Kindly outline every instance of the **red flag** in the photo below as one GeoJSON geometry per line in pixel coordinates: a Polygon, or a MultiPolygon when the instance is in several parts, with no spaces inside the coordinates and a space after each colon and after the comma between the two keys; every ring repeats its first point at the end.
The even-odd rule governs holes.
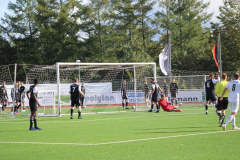
{"type": "Polygon", "coordinates": [[[213,50],[212,51],[214,60],[218,68],[218,72],[220,72],[220,70],[218,60],[218,41],[216,41],[213,47],[213,50]]]}

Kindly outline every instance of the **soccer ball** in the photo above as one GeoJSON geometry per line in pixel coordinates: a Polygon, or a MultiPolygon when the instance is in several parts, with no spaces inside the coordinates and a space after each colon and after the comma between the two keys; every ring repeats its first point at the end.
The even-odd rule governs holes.
{"type": "Polygon", "coordinates": [[[182,103],[179,103],[180,106],[182,106],[182,103]]]}
{"type": "Polygon", "coordinates": [[[135,109],[135,106],[133,104],[132,109],[135,109]]]}
{"type": "Polygon", "coordinates": [[[86,108],[85,104],[84,106],[83,104],[82,108],[86,108]]]}

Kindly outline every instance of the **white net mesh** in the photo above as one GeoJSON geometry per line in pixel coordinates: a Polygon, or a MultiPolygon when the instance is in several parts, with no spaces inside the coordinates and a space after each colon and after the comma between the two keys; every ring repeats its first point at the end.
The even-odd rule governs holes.
{"type": "Polygon", "coordinates": [[[1,66],[0,67],[0,119],[3,118],[10,118],[13,116],[10,116],[10,112],[12,108],[11,90],[12,85],[9,84],[13,84],[13,81],[12,76],[10,70],[10,65],[3,65],[1,66]],[[6,83],[5,87],[2,86],[2,82],[5,81],[6,83]]]}
{"type": "MultiPolygon", "coordinates": [[[[39,88],[42,89],[39,91],[37,96],[38,100],[41,105],[42,106],[38,106],[37,112],[37,116],[57,116],[58,112],[57,111],[57,107],[53,107],[55,106],[55,91],[48,90],[44,91],[43,86],[39,88]]],[[[22,101],[21,108],[21,114],[24,115],[28,115],[28,117],[31,113],[29,106],[29,101],[27,97],[22,94],[21,103],[22,101]]]]}
{"type": "MultiPolygon", "coordinates": [[[[191,103],[197,102],[197,103],[205,101],[204,92],[204,85],[205,81],[210,77],[206,75],[190,75],[188,76],[183,76],[161,77],[157,77],[157,81],[160,87],[164,90],[163,80],[165,79],[169,90],[165,91],[165,95],[167,91],[167,96],[169,100],[169,102],[171,102],[170,99],[171,99],[170,88],[169,88],[172,81],[174,79],[178,86],[178,90],[177,99],[179,103],[184,102],[184,103],[189,102],[193,102],[191,103]]],[[[150,82],[150,77],[147,77],[148,82],[150,82]]]]}
{"type": "MultiPolygon", "coordinates": [[[[55,96],[56,102],[56,113],[59,113],[59,109],[57,108],[59,101],[61,104],[61,114],[68,114],[71,112],[69,110],[71,103],[69,92],[69,88],[72,83],[73,85],[73,79],[80,77],[80,81],[79,85],[82,85],[83,81],[85,84],[85,91],[86,91],[83,103],[83,106],[88,106],[82,112],[102,112],[119,111],[123,111],[122,102],[121,90],[122,80],[126,80],[127,84],[126,85],[129,102],[128,107],[136,106],[136,109],[138,109],[145,106],[143,89],[145,78],[149,76],[153,77],[154,73],[153,68],[153,64],[128,64],[96,65],[82,64],[84,63],[75,64],[68,65],[64,64],[59,66],[60,88],[60,95],[61,101],[58,100],[58,92],[55,96]],[[135,98],[135,92],[137,93],[135,98]],[[133,81],[136,80],[136,83],[133,81]]],[[[26,81],[31,84],[36,77],[40,83],[38,87],[40,92],[41,91],[53,90],[57,91],[57,86],[56,65],[47,66],[33,65],[28,65],[23,67],[26,74],[26,81]]],[[[31,85],[27,85],[28,87],[31,85]]]]}
{"type": "Polygon", "coordinates": [[[68,92],[69,88],[72,83],[74,78],[78,78],[80,75],[80,84],[84,81],[86,91],[84,101],[84,105],[88,106],[84,110],[84,112],[100,112],[119,111],[123,111],[122,102],[121,89],[122,81],[126,80],[127,93],[129,100],[128,107],[131,108],[137,104],[136,110],[144,106],[144,98],[143,87],[146,76],[154,76],[153,68],[153,64],[144,64],[128,65],[130,64],[122,65],[92,65],[80,64],[78,65],[60,65],[59,69],[60,79],[60,90],[62,110],[62,114],[69,114],[69,110],[64,110],[64,108],[70,106],[70,97],[68,92]],[[135,77],[136,83],[134,83],[134,75],[135,77]],[[137,94],[135,98],[135,90],[137,94]],[[135,76],[134,73],[134,66],[135,68],[135,76]]]}

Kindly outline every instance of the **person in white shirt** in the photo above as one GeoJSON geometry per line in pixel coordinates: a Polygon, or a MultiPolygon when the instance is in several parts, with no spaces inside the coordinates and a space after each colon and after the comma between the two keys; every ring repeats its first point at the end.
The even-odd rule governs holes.
{"type": "Polygon", "coordinates": [[[229,82],[226,86],[226,87],[223,92],[221,96],[220,100],[221,102],[223,100],[223,96],[228,89],[229,89],[228,102],[229,100],[229,106],[231,114],[230,114],[225,122],[225,123],[222,124],[223,130],[226,130],[226,127],[228,123],[232,121],[233,129],[233,130],[237,130],[240,128],[236,127],[236,116],[238,111],[239,105],[239,98],[240,88],[239,73],[235,73],[234,76],[234,80],[229,82]]]}

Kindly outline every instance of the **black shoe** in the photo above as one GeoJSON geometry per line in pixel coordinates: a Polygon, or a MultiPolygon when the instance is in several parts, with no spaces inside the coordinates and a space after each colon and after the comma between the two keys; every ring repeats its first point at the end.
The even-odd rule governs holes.
{"type": "Polygon", "coordinates": [[[154,112],[157,113],[159,113],[159,111],[154,112]]]}
{"type": "Polygon", "coordinates": [[[150,112],[152,112],[152,110],[147,111],[150,112]]]}
{"type": "Polygon", "coordinates": [[[130,109],[127,107],[125,107],[125,109],[130,109]]]}
{"type": "Polygon", "coordinates": [[[226,116],[221,116],[219,120],[219,124],[222,124],[225,117],[226,116]]]}
{"type": "Polygon", "coordinates": [[[73,116],[70,116],[70,119],[73,119],[73,116]]]}
{"type": "Polygon", "coordinates": [[[206,111],[206,115],[208,115],[208,111],[206,111]]]}
{"type": "Polygon", "coordinates": [[[82,117],[78,117],[78,119],[82,119],[82,117]]]}

